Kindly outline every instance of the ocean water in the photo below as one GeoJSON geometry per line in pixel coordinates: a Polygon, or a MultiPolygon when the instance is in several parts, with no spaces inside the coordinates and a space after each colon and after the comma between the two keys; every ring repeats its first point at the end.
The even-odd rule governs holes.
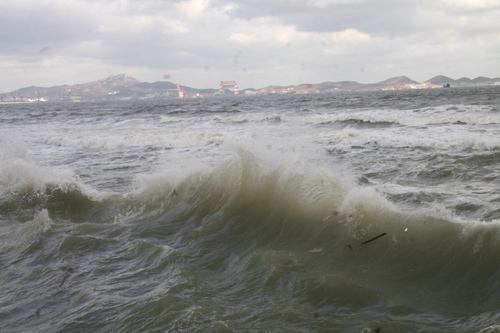
{"type": "Polygon", "coordinates": [[[500,87],[413,91],[217,98],[192,100],[152,100],[106,103],[0,105],[0,332],[500,332],[500,200],[500,87]]]}

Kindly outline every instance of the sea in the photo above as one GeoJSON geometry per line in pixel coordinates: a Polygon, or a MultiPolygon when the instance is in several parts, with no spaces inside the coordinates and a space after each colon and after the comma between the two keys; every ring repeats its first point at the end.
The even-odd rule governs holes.
{"type": "Polygon", "coordinates": [[[197,99],[156,99],[131,101],[0,105],[0,332],[374,332],[500,332],[500,87],[442,89],[295,95],[232,96],[197,99]]]}

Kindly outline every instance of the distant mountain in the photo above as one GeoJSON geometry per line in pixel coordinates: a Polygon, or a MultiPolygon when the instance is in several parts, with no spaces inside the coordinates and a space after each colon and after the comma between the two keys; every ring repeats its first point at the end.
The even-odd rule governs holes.
{"type": "Polygon", "coordinates": [[[450,84],[453,86],[463,87],[470,86],[477,86],[492,85],[496,85],[500,84],[500,78],[490,78],[482,76],[471,79],[467,77],[463,77],[450,84]]]}
{"type": "Polygon", "coordinates": [[[390,78],[383,81],[377,83],[376,85],[385,86],[398,86],[414,84],[418,84],[419,83],[413,80],[412,80],[406,76],[399,76],[391,78],[390,78]]]}
{"type": "Polygon", "coordinates": [[[442,86],[448,84],[452,87],[461,87],[476,86],[493,85],[497,82],[500,82],[499,78],[495,79],[484,77],[479,77],[472,79],[465,77],[460,78],[456,80],[446,76],[438,75],[426,81],[428,83],[434,85],[442,86]]]}
{"type": "Polygon", "coordinates": [[[413,80],[406,76],[400,76],[394,77],[375,83],[361,83],[354,81],[336,81],[338,82],[329,81],[316,84],[289,86],[270,86],[256,90],[258,94],[279,94],[302,93],[318,93],[341,91],[366,91],[389,90],[421,89],[436,88],[440,88],[449,83],[452,86],[460,87],[490,85],[500,85],[500,78],[495,78],[479,77],[475,79],[463,78],[456,80],[446,76],[439,75],[420,83],[413,80]]]}
{"type": "Polygon", "coordinates": [[[451,84],[456,81],[455,80],[449,77],[442,75],[438,75],[424,82],[427,82],[431,84],[438,85],[451,84]]]}
{"type": "MultiPolygon", "coordinates": [[[[0,94],[0,101],[35,101],[39,100],[44,101],[95,101],[125,99],[135,99],[159,97],[178,97],[179,92],[176,84],[166,81],[160,81],[151,83],[145,82],[141,82],[136,79],[125,74],[118,74],[120,75],[111,76],[104,79],[81,84],[56,86],[52,87],[37,87],[33,86],[24,88],[8,93],[0,94]]],[[[199,89],[183,86],[182,88],[186,94],[198,95],[207,94],[212,94],[217,90],[213,89],[199,89]]]]}
{"type": "Polygon", "coordinates": [[[471,80],[474,84],[490,84],[490,83],[492,79],[482,76],[478,77],[477,77],[471,80]]]}
{"type": "MultiPolygon", "coordinates": [[[[191,97],[213,96],[215,94],[224,94],[218,89],[200,89],[184,86],[178,88],[177,84],[168,81],[146,82],[141,82],[136,79],[125,74],[121,74],[82,84],[56,86],[52,87],[42,87],[30,86],[12,92],[0,94],[0,103],[48,101],[65,101],[70,102],[142,99],[159,97],[176,98],[180,96],[191,97]]],[[[453,87],[460,87],[494,85],[500,85],[500,78],[477,77],[473,79],[465,77],[455,80],[447,76],[439,75],[421,83],[413,80],[406,76],[397,76],[375,83],[361,83],[354,81],[330,81],[313,84],[304,84],[284,86],[269,86],[258,89],[248,88],[239,92],[244,95],[267,94],[295,94],[320,93],[342,91],[362,91],[395,90],[440,88],[447,84],[453,87]]]]}
{"type": "Polygon", "coordinates": [[[453,82],[457,85],[470,85],[472,82],[473,81],[469,78],[467,77],[463,77],[458,79],[453,82]]]}

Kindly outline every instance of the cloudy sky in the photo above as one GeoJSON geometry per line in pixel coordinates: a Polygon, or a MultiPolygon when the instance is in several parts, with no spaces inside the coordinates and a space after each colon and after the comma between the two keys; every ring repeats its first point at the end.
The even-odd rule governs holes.
{"type": "Polygon", "coordinates": [[[29,85],[49,85],[85,82],[124,72],[143,81],[169,80],[197,87],[216,87],[220,80],[237,80],[242,87],[259,87],[263,85],[346,80],[374,82],[398,75],[407,75],[420,82],[438,73],[453,77],[500,76],[500,0],[199,0],[0,0],[0,91],[7,91],[29,85]]]}

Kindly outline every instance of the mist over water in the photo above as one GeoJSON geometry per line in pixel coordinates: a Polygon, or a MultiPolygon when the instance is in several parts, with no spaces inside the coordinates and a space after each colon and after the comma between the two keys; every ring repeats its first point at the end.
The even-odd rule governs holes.
{"type": "Polygon", "coordinates": [[[389,92],[267,96],[189,100],[152,100],[112,103],[0,105],[0,328],[1,332],[480,332],[500,332],[500,256],[500,89],[496,87],[389,92]]]}

